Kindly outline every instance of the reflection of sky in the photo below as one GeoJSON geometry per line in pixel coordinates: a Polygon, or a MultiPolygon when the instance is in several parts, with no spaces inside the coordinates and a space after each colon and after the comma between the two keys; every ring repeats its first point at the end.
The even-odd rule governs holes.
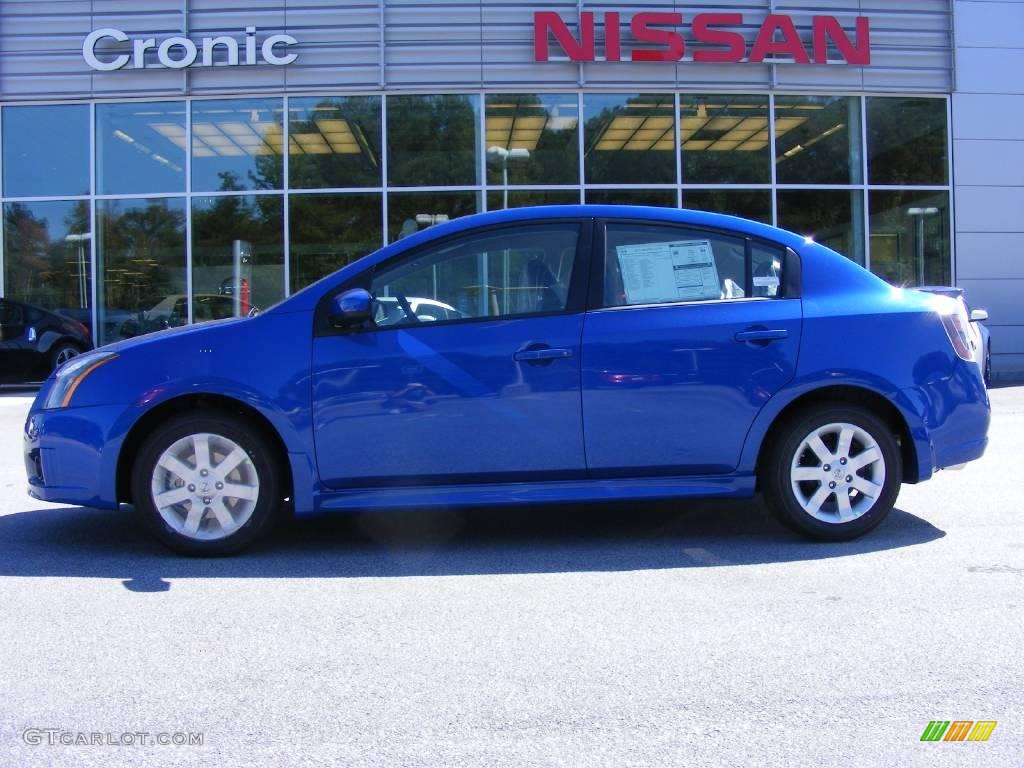
{"type": "Polygon", "coordinates": [[[9,196],[80,195],[89,193],[89,134],[88,121],[89,109],[87,105],[6,107],[3,118],[3,194],[9,196]]]}

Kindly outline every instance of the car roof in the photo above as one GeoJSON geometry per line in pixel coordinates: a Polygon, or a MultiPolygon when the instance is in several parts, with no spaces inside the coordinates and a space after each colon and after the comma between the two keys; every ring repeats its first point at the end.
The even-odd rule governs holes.
{"type": "Polygon", "coordinates": [[[626,205],[554,205],[525,207],[469,215],[413,233],[363,257],[297,292],[281,303],[268,309],[266,313],[310,310],[318,298],[324,281],[346,280],[367,268],[407,250],[460,233],[486,227],[517,223],[542,223],[547,220],[568,219],[601,219],[673,224],[730,231],[737,234],[763,239],[796,249],[807,241],[803,236],[762,223],[738,217],[698,210],[626,205]]]}
{"type": "Polygon", "coordinates": [[[425,229],[392,244],[406,246],[428,241],[474,228],[526,221],[541,221],[545,219],[576,218],[622,219],[687,225],[706,228],[724,229],[756,237],[764,238],[795,247],[804,241],[805,237],[765,224],[734,216],[697,210],[646,206],[620,205],[554,205],[516,208],[470,215],[425,229]]]}

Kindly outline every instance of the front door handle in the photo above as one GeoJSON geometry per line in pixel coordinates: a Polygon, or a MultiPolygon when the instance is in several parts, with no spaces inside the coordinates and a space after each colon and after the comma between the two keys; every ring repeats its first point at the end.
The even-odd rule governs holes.
{"type": "Polygon", "coordinates": [[[784,329],[751,328],[735,334],[734,338],[737,342],[760,343],[765,344],[777,340],[788,338],[788,330],[784,329]]]}
{"type": "Polygon", "coordinates": [[[562,359],[572,357],[572,350],[568,348],[562,348],[540,347],[532,346],[532,347],[515,352],[513,356],[514,360],[519,361],[532,362],[549,362],[556,359],[562,359]]]}

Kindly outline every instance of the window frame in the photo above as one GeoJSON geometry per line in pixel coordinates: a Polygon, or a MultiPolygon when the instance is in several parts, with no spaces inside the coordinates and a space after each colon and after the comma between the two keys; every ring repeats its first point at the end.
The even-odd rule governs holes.
{"type": "Polygon", "coordinates": [[[314,337],[333,336],[409,330],[416,328],[514,321],[521,319],[577,314],[586,311],[589,284],[592,280],[593,250],[595,219],[586,217],[562,217],[515,222],[506,222],[468,229],[437,238],[403,251],[371,266],[329,290],[318,301],[314,316],[314,337]],[[503,230],[518,230],[536,225],[553,225],[572,224],[578,231],[574,261],[570,275],[565,308],[561,310],[480,317],[466,317],[432,321],[428,323],[414,323],[379,327],[374,324],[345,328],[334,327],[329,320],[331,305],[337,295],[354,288],[363,288],[368,291],[377,273],[408,260],[416,259],[429,250],[445,247],[460,239],[474,238],[503,230]]]}
{"type": "Polygon", "coordinates": [[[696,306],[755,301],[797,299],[801,298],[801,272],[799,255],[792,249],[772,240],[736,231],[694,224],[632,218],[604,218],[596,220],[587,305],[587,312],[626,310],[657,307],[696,306]],[[744,290],[747,295],[741,297],[713,299],[627,304],[607,306],[604,299],[608,236],[608,226],[637,226],[703,233],[744,240],[744,290]],[[755,243],[778,250],[783,255],[778,296],[752,296],[752,249],[755,243]]]}

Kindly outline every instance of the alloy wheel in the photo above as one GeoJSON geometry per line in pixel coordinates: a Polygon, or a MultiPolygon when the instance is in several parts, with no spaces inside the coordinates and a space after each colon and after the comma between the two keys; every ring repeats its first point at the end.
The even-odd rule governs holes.
{"type": "Polygon", "coordinates": [[[161,453],[153,470],[151,488],[153,503],[160,516],[175,532],[194,540],[217,540],[232,535],[251,518],[259,497],[260,479],[250,455],[239,445],[225,436],[209,433],[197,433],[177,440],[161,453]]]}
{"type": "Polygon", "coordinates": [[[847,523],[863,516],[872,509],[884,489],[886,469],[883,453],[876,439],[863,428],[853,424],[842,422],[826,424],[816,428],[801,441],[793,456],[790,469],[790,481],[795,498],[805,512],[820,521],[833,524],[847,523]]]}

